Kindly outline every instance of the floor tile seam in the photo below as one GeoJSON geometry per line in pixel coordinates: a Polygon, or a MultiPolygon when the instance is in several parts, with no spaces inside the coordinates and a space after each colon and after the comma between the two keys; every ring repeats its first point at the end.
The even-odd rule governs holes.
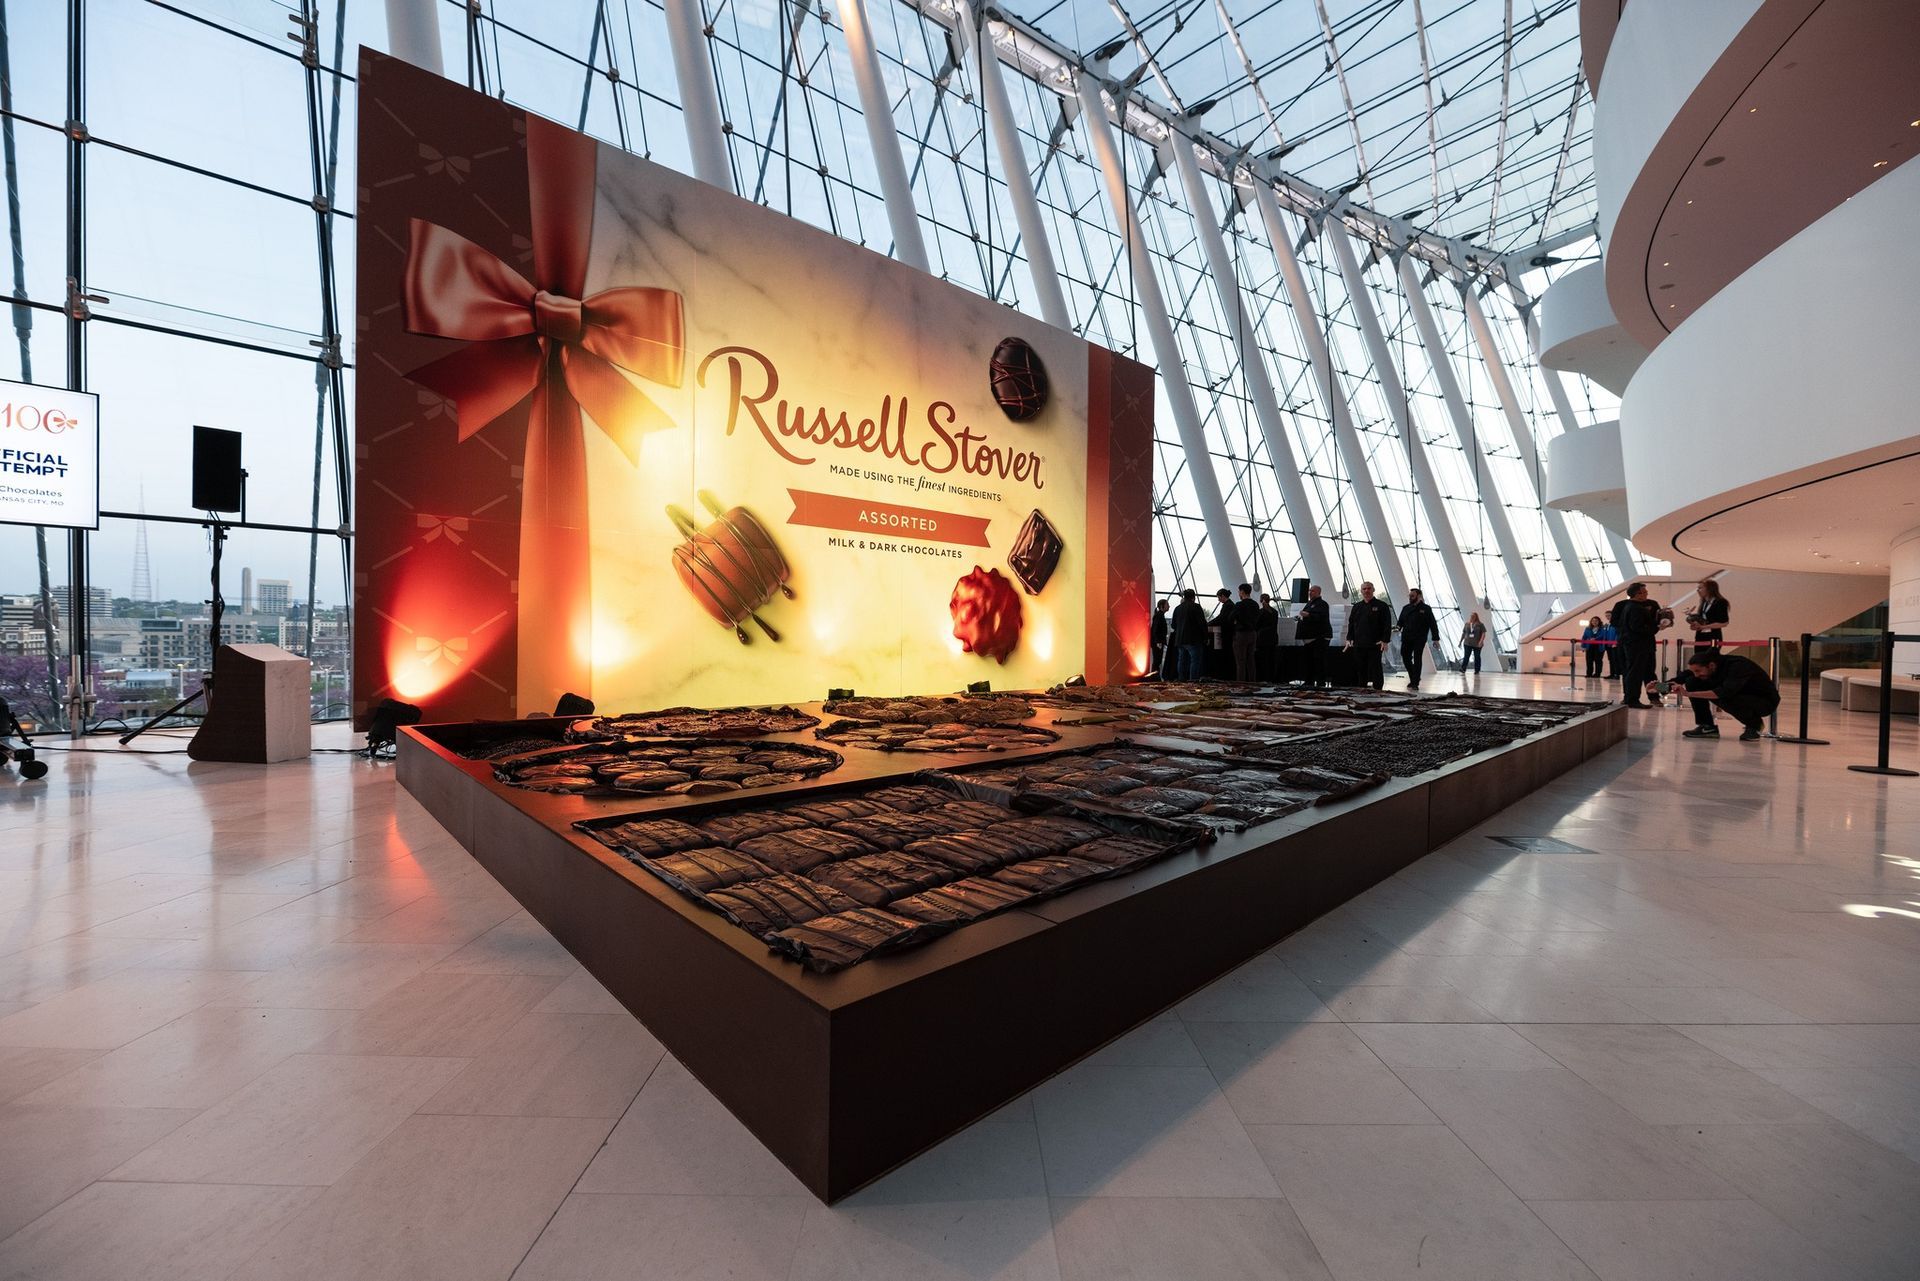
{"type": "MultiPolygon", "coordinates": [[[[114,1178],[110,1173],[92,1180],[90,1184],[143,1185],[182,1187],[200,1186],[213,1187],[242,1187],[329,1188],[333,1183],[313,1182],[285,1182],[254,1180],[226,1180],[201,1177],[175,1180],[150,1176],[141,1178],[114,1178]]],[[[147,1150],[128,1158],[127,1164],[147,1150]]]]}
{"type": "MultiPolygon", "coordinates": [[[[1412,1085],[1401,1074],[1401,1070],[1388,1065],[1388,1069],[1401,1081],[1402,1086],[1406,1089],[1435,1115],[1453,1136],[1499,1184],[1518,1200],[1525,1204],[1527,1200],[1509,1181],[1496,1170],[1492,1162],[1473,1145],[1466,1136],[1444,1119],[1439,1112],[1434,1110],[1412,1085]]],[[[1557,1060],[1552,1060],[1557,1068],[1562,1071],[1567,1071],[1603,1101],[1617,1108],[1636,1123],[1652,1131],[1654,1128],[1643,1121],[1580,1077],[1573,1073],[1557,1060]]],[[[1424,1070],[1433,1071],[1438,1070],[1468,1072],[1482,1072],[1495,1071],[1520,1073],[1541,1071],[1536,1067],[1516,1069],[1462,1068],[1452,1069],[1405,1069],[1411,1071],[1424,1070]]],[[[1678,1146],[1666,1135],[1655,1132],[1655,1136],[1662,1145],[1672,1147],[1677,1155],[1684,1157],[1678,1150],[1678,1146]]],[[[1521,1035],[1509,1025],[1503,1025],[1516,1036],[1521,1035]]],[[[1522,1035],[1521,1039],[1533,1046],[1532,1041],[1522,1035]]],[[[1532,1048],[1539,1050],[1538,1046],[1532,1048]]]]}
{"type": "Polygon", "coordinates": [[[715,1191],[711,1192],[638,1192],[582,1189],[576,1188],[567,1193],[567,1199],[588,1198],[670,1200],[695,1201],[721,1199],[746,1201],[765,1200],[796,1201],[811,1205],[819,1203],[818,1198],[807,1192],[788,1193],[715,1191]]]}

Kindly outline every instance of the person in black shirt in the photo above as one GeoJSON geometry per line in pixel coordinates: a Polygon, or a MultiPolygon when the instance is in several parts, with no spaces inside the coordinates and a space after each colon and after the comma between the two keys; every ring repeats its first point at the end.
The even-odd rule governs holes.
{"type": "Polygon", "coordinates": [[[1362,599],[1349,610],[1344,648],[1354,651],[1358,662],[1360,683],[1377,690],[1382,689],[1384,684],[1383,658],[1394,624],[1394,616],[1386,602],[1376,599],[1374,584],[1364,581],[1360,588],[1362,599]]]}
{"type": "Polygon", "coordinates": [[[1295,635],[1303,645],[1305,662],[1305,681],[1308,688],[1317,688],[1328,685],[1327,656],[1333,633],[1330,618],[1330,607],[1322,597],[1322,589],[1317,585],[1309,587],[1308,600],[1303,604],[1295,635]]]}
{"type": "Polygon", "coordinates": [[[1197,681],[1202,678],[1208,633],[1208,626],[1204,609],[1197,603],[1195,590],[1189,588],[1181,592],[1182,603],[1173,610],[1170,616],[1171,646],[1177,659],[1174,678],[1183,681],[1197,681]]]}
{"type": "Polygon", "coordinates": [[[1167,680],[1171,657],[1170,650],[1169,600],[1163,597],[1157,603],[1150,624],[1150,648],[1148,677],[1167,680]]]}
{"type": "MultiPolygon", "coordinates": [[[[1717,581],[1708,578],[1697,584],[1698,606],[1694,612],[1688,614],[1686,621],[1695,628],[1694,637],[1695,649],[1719,650],[1723,642],[1724,628],[1730,621],[1730,604],[1720,591],[1717,581]]],[[[1717,737],[1712,707],[1712,699],[1698,698],[1691,700],[1696,727],[1686,735],[1692,737],[1717,737]]],[[[1685,679],[1687,690],[1696,689],[1690,665],[1685,679]]]]}
{"type": "Polygon", "coordinates": [[[1273,606],[1270,594],[1262,593],[1260,597],[1258,641],[1256,657],[1256,671],[1259,680],[1272,681],[1277,677],[1277,659],[1279,611],[1273,606]]]}
{"type": "Polygon", "coordinates": [[[1408,676],[1408,689],[1414,691],[1418,690],[1423,671],[1425,647],[1438,633],[1437,619],[1430,606],[1425,603],[1422,589],[1409,588],[1409,600],[1400,613],[1396,626],[1401,635],[1400,653],[1408,676]]]}
{"type": "Polygon", "coordinates": [[[1614,606],[1611,619],[1623,654],[1622,664],[1623,704],[1630,707],[1647,707],[1642,694],[1654,681],[1656,641],[1659,624],[1660,606],[1650,598],[1645,584],[1636,581],[1628,586],[1627,598],[1614,606]]]}
{"type": "Polygon", "coordinates": [[[1232,631],[1232,651],[1234,679],[1239,682],[1251,682],[1256,679],[1255,659],[1261,625],[1260,606],[1254,601],[1252,584],[1243,583],[1239,585],[1239,599],[1234,602],[1231,613],[1232,631]]]}
{"type": "MultiPolygon", "coordinates": [[[[1778,707],[1780,700],[1778,688],[1761,667],[1745,658],[1711,649],[1701,649],[1694,652],[1688,663],[1688,677],[1684,682],[1674,681],[1672,693],[1691,699],[1696,706],[1715,702],[1743,726],[1742,742],[1759,740],[1766,720],[1778,707]]],[[[1709,721],[1707,725],[1687,732],[1687,737],[1718,738],[1718,729],[1709,721]]]]}
{"type": "Polygon", "coordinates": [[[1234,632],[1233,619],[1233,600],[1230,591],[1223,587],[1216,593],[1217,609],[1208,620],[1210,645],[1206,674],[1213,679],[1228,680],[1232,678],[1232,645],[1234,632]]]}

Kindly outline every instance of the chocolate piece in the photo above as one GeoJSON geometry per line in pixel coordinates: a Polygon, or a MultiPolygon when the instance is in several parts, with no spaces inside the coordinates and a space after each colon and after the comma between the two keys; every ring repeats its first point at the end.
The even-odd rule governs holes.
{"type": "Polygon", "coordinates": [[[623,773],[611,779],[609,785],[617,790],[639,792],[663,792],[670,786],[690,781],[690,776],[684,772],[667,769],[649,769],[623,773]]]}
{"type": "Polygon", "coordinates": [[[992,874],[992,879],[1035,894],[1052,892],[1107,874],[1111,869],[1089,860],[1068,856],[1046,856],[1016,863],[1000,869],[992,874]]]}
{"type": "Polygon", "coordinates": [[[1008,559],[1009,566],[1029,594],[1039,594],[1055,571],[1064,547],[1061,536],[1037,507],[1031,513],[1017,535],[1008,559]]]}
{"type": "Polygon", "coordinates": [[[933,836],[951,834],[966,830],[969,824],[965,819],[948,816],[943,818],[937,809],[920,813],[895,812],[847,820],[833,825],[833,830],[849,833],[882,850],[898,850],[915,840],[933,836]]]}
{"type": "Polygon", "coordinates": [[[999,725],[972,726],[958,723],[928,727],[913,722],[897,723],[836,720],[816,731],[816,737],[841,745],[880,751],[949,752],[958,753],[990,751],[994,752],[1047,745],[1059,739],[1055,732],[1037,726],[999,725]]]}
{"type": "Polygon", "coordinates": [[[781,872],[804,873],[830,860],[851,858],[876,853],[875,847],[850,834],[825,828],[801,828],[741,840],[734,846],[737,850],[781,872]]]}
{"type": "Polygon", "coordinates": [[[968,827],[987,827],[1019,817],[1014,811],[988,801],[949,799],[935,811],[944,818],[961,825],[953,830],[964,830],[968,827]]]}
{"type": "Polygon", "coordinates": [[[808,825],[807,820],[787,812],[772,810],[745,810],[709,816],[700,820],[699,827],[711,838],[710,842],[729,846],[752,837],[797,829],[808,825]]]}
{"type": "Polygon", "coordinates": [[[1085,820],[1057,815],[1042,815],[1020,818],[1000,825],[994,830],[1002,835],[1015,834],[1043,843],[1047,852],[1063,852],[1074,845],[1094,840],[1106,834],[1105,829],[1085,820]]]}
{"type": "Polygon", "coordinates": [[[929,837],[911,843],[904,852],[945,865],[958,873],[976,874],[990,872],[1027,852],[1022,848],[981,840],[983,833],[973,832],[960,835],[929,837]]]}
{"type": "Polygon", "coordinates": [[[611,827],[592,829],[596,838],[631,857],[651,857],[710,846],[714,843],[708,834],[684,822],[664,818],[624,822],[611,827]]]}
{"type": "Polygon", "coordinates": [[[1144,782],[1122,772],[1090,769],[1063,774],[1053,781],[1059,786],[1075,788],[1101,795],[1115,794],[1142,786],[1144,782]]]}
{"type": "Polygon", "coordinates": [[[791,599],[790,568],[768,531],[741,506],[726,510],[704,528],[696,529],[682,513],[670,506],[667,511],[686,539],[672,554],[673,564],[686,589],[718,623],[733,629],[743,645],[750,639],[742,624],[750,617],[777,643],[780,637],[753,613],[779,593],[791,599]]]}
{"type": "Polygon", "coordinates": [[[774,733],[789,733],[813,727],[818,719],[789,706],[770,708],[747,708],[708,709],[680,707],[614,716],[594,716],[573,722],[565,733],[569,741],[590,741],[626,737],[688,737],[708,735],[750,737],[774,733]]]}
{"type": "Polygon", "coordinates": [[[797,875],[779,874],[740,883],[714,892],[707,897],[707,902],[743,928],[759,936],[822,916],[857,908],[860,904],[834,888],[797,875]]]}
{"type": "Polygon", "coordinates": [[[833,862],[816,867],[808,874],[810,879],[832,887],[869,906],[881,906],[892,900],[953,879],[955,872],[945,864],[904,852],[887,852],[833,862]]]}
{"type": "Polygon", "coordinates": [[[634,860],[638,864],[685,892],[696,896],[737,883],[769,875],[772,869],[754,859],[732,851],[716,848],[705,848],[665,855],[657,858],[634,860]]]}
{"type": "Polygon", "coordinates": [[[1124,867],[1159,857],[1168,847],[1141,838],[1108,834],[1068,850],[1067,857],[1075,858],[1109,867],[1124,867]]]}
{"type": "Polygon", "coordinates": [[[733,761],[717,761],[697,764],[695,768],[700,779],[738,780],[748,778],[768,771],[763,766],[733,761]]]}
{"type": "Polygon", "coordinates": [[[663,790],[666,794],[677,795],[701,796],[723,794],[741,790],[743,783],[704,778],[671,785],[663,790]]]}
{"type": "Polygon", "coordinates": [[[1045,368],[1038,354],[1029,343],[1019,337],[1009,336],[997,345],[989,361],[990,384],[995,401],[1009,418],[1019,423],[1036,418],[1044,409],[1049,397],[1050,384],[1045,368]]]}
{"type": "Polygon", "coordinates": [[[1102,828],[1077,820],[1053,817],[1016,819],[960,835],[928,838],[908,845],[905,852],[936,860],[968,873],[988,872],[1001,865],[1048,854],[1056,854],[1104,834],[1102,828]]]}
{"type": "Polygon", "coordinates": [[[912,812],[942,805],[954,799],[952,794],[935,787],[909,784],[878,789],[865,794],[865,800],[905,812],[912,812]]]}
{"type": "Polygon", "coordinates": [[[823,826],[847,819],[868,816],[886,811],[887,807],[860,797],[848,796],[798,804],[788,807],[782,812],[798,819],[803,823],[823,826]]]}
{"type": "Polygon", "coordinates": [[[1108,798],[1108,803],[1126,812],[1157,817],[1176,817],[1199,809],[1211,799],[1205,792],[1169,787],[1142,787],[1108,798]]]}
{"type": "Polygon", "coordinates": [[[936,924],[963,924],[1019,904],[1029,898],[1028,894],[1016,888],[984,877],[972,876],[896,900],[887,909],[905,918],[936,924]]]}
{"type": "Polygon", "coordinates": [[[783,929],[766,938],[771,948],[802,961],[811,972],[830,973],[862,960],[885,948],[901,946],[926,936],[928,926],[877,908],[855,908],[783,929]]]}

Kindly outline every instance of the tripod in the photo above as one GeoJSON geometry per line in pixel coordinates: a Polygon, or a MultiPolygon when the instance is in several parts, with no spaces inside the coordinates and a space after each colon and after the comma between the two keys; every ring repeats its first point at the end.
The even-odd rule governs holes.
{"type": "Polygon", "coordinates": [[[46,776],[49,766],[43,761],[37,760],[31,739],[7,702],[0,698],[0,769],[13,762],[18,764],[22,778],[30,781],[46,776]],[[23,746],[15,747],[10,740],[17,737],[23,746]]]}
{"type": "MultiPolygon", "coordinates": [[[[211,531],[212,549],[209,644],[210,668],[217,657],[221,644],[224,601],[221,592],[221,563],[224,544],[231,526],[210,512],[212,517],[207,526],[211,531]]],[[[214,675],[210,670],[203,678],[201,686],[164,711],[118,739],[119,745],[125,745],[196,701],[210,698],[214,675]]],[[[241,471],[241,524],[245,525],[245,472],[241,471]]]]}

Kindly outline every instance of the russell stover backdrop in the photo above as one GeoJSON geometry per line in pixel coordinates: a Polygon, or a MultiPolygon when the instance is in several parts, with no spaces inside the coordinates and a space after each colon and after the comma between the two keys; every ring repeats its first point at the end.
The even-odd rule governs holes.
{"type": "Polygon", "coordinates": [[[830,686],[874,694],[951,691],[983,679],[1000,688],[1125,677],[1145,664],[1154,388],[1147,367],[814,228],[385,56],[362,54],[358,226],[356,702],[401,697],[438,719],[535,714],[571,690],[612,711],[821,698],[830,686]]]}

